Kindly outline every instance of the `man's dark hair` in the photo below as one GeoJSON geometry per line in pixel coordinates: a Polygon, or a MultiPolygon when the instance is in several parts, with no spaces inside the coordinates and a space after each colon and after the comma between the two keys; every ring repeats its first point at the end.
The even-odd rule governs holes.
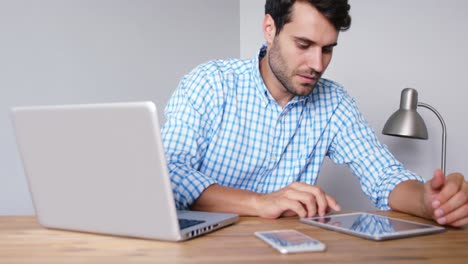
{"type": "MultiPolygon", "coordinates": [[[[337,31],[344,31],[350,28],[351,22],[351,18],[349,14],[350,6],[347,0],[297,0],[298,1],[302,1],[310,3],[313,6],[328,19],[337,31]]],[[[289,23],[291,19],[292,8],[296,0],[271,0],[266,0],[265,9],[265,14],[270,14],[275,22],[276,30],[276,35],[281,31],[285,24],[289,23]]]]}

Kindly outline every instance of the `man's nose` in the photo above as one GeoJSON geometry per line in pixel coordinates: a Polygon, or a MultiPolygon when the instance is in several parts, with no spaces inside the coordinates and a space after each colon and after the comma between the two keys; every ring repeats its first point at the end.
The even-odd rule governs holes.
{"type": "Polygon", "coordinates": [[[324,68],[324,63],[323,58],[324,60],[322,49],[319,47],[317,47],[310,50],[307,55],[307,66],[311,69],[317,72],[323,72],[324,68]]]}

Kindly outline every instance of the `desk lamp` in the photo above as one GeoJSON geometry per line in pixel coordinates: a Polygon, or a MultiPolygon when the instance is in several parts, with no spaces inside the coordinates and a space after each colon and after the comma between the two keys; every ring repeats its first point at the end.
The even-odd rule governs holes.
{"type": "Polygon", "coordinates": [[[441,123],[442,127],[442,149],[441,168],[445,176],[446,160],[446,128],[445,123],[441,115],[436,109],[429,105],[418,101],[418,94],[416,90],[412,88],[406,88],[402,90],[400,103],[400,107],[387,121],[383,129],[382,133],[386,135],[420,139],[428,139],[428,134],[426,126],[422,118],[417,111],[417,106],[429,109],[437,116],[441,123]]]}

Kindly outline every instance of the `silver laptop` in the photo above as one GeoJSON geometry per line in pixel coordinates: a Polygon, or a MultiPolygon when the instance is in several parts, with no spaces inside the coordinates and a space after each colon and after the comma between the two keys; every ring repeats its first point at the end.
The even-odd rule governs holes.
{"type": "Polygon", "coordinates": [[[44,227],[151,239],[177,241],[189,239],[234,223],[238,220],[238,215],[231,214],[176,210],[171,184],[161,139],[156,107],[152,102],[135,102],[80,105],[21,107],[13,108],[12,113],[17,141],[38,221],[44,227]]]}

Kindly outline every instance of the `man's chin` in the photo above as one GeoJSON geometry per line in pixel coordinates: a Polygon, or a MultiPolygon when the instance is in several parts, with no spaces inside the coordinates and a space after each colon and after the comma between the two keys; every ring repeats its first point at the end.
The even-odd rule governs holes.
{"type": "Polygon", "coordinates": [[[306,96],[310,95],[313,92],[315,85],[316,84],[312,85],[308,84],[306,85],[301,85],[296,91],[295,95],[300,96],[306,96]]]}

